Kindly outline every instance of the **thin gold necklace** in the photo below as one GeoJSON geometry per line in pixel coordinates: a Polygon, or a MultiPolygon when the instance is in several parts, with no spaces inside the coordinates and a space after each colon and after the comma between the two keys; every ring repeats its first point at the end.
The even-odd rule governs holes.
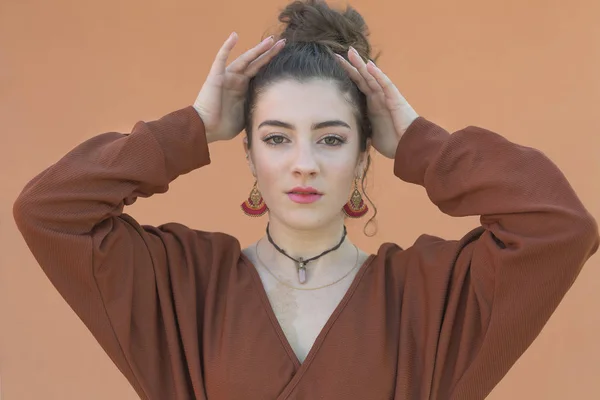
{"type": "Polygon", "coordinates": [[[356,269],[359,265],[359,251],[356,245],[353,244],[356,250],[356,261],[354,267],[348,272],[343,276],[335,281],[326,285],[314,288],[303,288],[295,287],[284,282],[277,278],[261,259],[258,250],[258,244],[260,243],[260,239],[255,245],[255,249],[256,255],[260,265],[264,267],[267,271],[276,281],[285,286],[292,289],[297,290],[316,290],[331,286],[339,282],[345,278],[356,269]]]}

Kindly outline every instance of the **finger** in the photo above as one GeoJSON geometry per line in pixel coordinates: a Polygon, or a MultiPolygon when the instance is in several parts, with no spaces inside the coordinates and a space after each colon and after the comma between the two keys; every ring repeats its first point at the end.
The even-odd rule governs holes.
{"type": "Polygon", "coordinates": [[[227,67],[227,71],[242,74],[246,69],[251,62],[257,59],[257,58],[268,50],[271,49],[274,44],[273,41],[273,36],[269,36],[254,47],[244,53],[235,60],[227,67]]]}
{"type": "Polygon", "coordinates": [[[261,68],[269,62],[281,51],[285,46],[286,39],[282,39],[277,42],[268,50],[264,53],[260,55],[257,59],[251,62],[244,72],[244,75],[250,78],[254,76],[261,68]]]}
{"type": "Polygon", "coordinates": [[[371,74],[378,83],[383,91],[386,98],[395,102],[401,102],[403,97],[399,90],[393,83],[389,77],[378,67],[371,61],[367,64],[367,68],[371,74]]]}
{"type": "Polygon", "coordinates": [[[357,70],[364,79],[366,83],[372,92],[380,92],[382,89],[376,79],[368,72],[366,64],[354,48],[351,47],[348,53],[349,60],[352,64],[357,70]]]}
{"type": "Polygon", "coordinates": [[[209,72],[212,75],[216,75],[224,73],[229,55],[231,51],[234,47],[237,42],[238,37],[237,33],[233,32],[222,45],[218,52],[209,72]]]}
{"type": "Polygon", "coordinates": [[[338,54],[336,54],[341,66],[347,72],[349,76],[357,85],[360,90],[366,95],[370,93],[371,91],[365,80],[355,67],[350,64],[345,58],[338,54]]]}

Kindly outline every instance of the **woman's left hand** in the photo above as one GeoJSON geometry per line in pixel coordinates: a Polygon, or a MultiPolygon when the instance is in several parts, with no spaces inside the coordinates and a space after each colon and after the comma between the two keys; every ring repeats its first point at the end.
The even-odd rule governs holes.
{"type": "Polygon", "coordinates": [[[371,61],[365,63],[358,53],[351,47],[348,53],[348,60],[338,55],[341,64],[358,87],[367,97],[368,112],[372,127],[372,136],[371,143],[376,150],[387,158],[394,159],[399,140],[413,121],[419,116],[402,95],[390,79],[371,61]]]}

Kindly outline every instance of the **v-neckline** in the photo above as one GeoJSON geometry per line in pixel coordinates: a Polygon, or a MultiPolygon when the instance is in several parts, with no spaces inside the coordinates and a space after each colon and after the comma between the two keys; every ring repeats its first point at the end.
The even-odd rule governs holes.
{"type": "Polygon", "coordinates": [[[276,333],[280,340],[281,344],[293,363],[296,373],[278,398],[278,400],[287,398],[311,364],[322,345],[329,331],[350,300],[368,268],[372,262],[376,255],[371,253],[360,267],[348,289],[328,319],[316,338],[307,355],[303,363],[300,362],[285,334],[282,327],[277,318],[274,310],[269,300],[268,295],[259,274],[253,262],[242,252],[240,252],[240,257],[250,268],[252,277],[263,306],[276,333]]]}

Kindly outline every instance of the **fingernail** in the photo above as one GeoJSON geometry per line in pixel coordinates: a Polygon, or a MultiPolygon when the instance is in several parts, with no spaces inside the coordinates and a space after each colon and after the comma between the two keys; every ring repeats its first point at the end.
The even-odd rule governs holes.
{"type": "Polygon", "coordinates": [[[274,36],[272,35],[266,38],[262,41],[263,43],[268,41],[273,40],[274,36]]]}
{"type": "Polygon", "coordinates": [[[376,64],[371,60],[370,59],[367,63],[367,64],[371,64],[373,67],[377,68],[376,64]]]}
{"type": "Polygon", "coordinates": [[[283,38],[285,39],[280,39],[276,44],[282,43],[285,44],[287,40],[288,39],[283,38]]]}
{"type": "Polygon", "coordinates": [[[352,46],[350,46],[350,50],[352,51],[357,55],[359,55],[358,51],[352,46]]]}

